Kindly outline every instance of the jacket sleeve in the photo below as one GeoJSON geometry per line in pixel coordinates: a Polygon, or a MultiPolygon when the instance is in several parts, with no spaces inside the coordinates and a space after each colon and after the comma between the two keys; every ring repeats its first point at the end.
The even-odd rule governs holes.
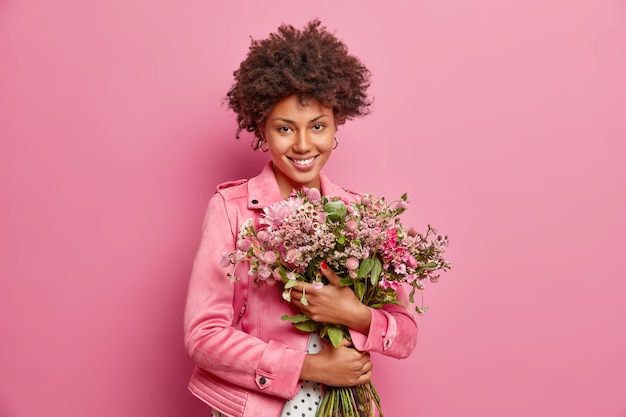
{"type": "Polygon", "coordinates": [[[398,299],[408,306],[408,308],[399,305],[391,304],[386,305],[381,309],[377,309],[371,308],[372,318],[368,334],[366,335],[354,330],[350,329],[350,333],[354,347],[360,351],[377,352],[392,357],[400,359],[407,358],[416,347],[418,328],[408,300],[409,288],[403,284],[398,291],[398,299]]]}
{"type": "Polygon", "coordinates": [[[231,283],[227,276],[228,269],[220,266],[221,253],[234,251],[238,231],[231,221],[223,197],[218,193],[213,196],[209,203],[203,223],[201,237],[197,248],[189,284],[184,317],[185,346],[190,357],[197,366],[224,380],[250,390],[287,399],[293,397],[299,388],[299,380],[300,372],[306,353],[290,349],[283,344],[273,341],[266,342],[233,327],[234,310],[233,303],[235,293],[241,285],[248,285],[241,282],[231,283]]]}

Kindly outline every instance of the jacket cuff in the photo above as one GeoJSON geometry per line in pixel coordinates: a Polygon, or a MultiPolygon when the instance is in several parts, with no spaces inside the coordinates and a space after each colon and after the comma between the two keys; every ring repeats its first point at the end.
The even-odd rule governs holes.
{"type": "Polygon", "coordinates": [[[392,347],[397,333],[397,324],[393,317],[386,311],[379,309],[370,308],[372,315],[368,336],[357,331],[350,329],[350,335],[354,346],[358,351],[377,352],[383,352],[392,347]]]}
{"type": "Polygon", "coordinates": [[[305,357],[307,353],[290,349],[286,346],[278,342],[271,340],[264,352],[255,373],[255,382],[260,391],[267,394],[288,399],[293,398],[297,392],[300,386],[300,373],[305,357]]]}

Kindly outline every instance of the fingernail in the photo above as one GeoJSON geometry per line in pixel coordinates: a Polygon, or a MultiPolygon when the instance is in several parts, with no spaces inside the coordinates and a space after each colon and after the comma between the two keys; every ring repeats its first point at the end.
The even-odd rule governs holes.
{"type": "Polygon", "coordinates": [[[320,265],[322,270],[326,270],[328,269],[328,265],[324,262],[320,262],[322,263],[320,265]]]}

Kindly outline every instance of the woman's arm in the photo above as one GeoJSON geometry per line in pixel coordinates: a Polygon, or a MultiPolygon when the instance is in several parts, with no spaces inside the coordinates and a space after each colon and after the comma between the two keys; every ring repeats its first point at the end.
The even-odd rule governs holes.
{"type": "Polygon", "coordinates": [[[281,343],[272,341],[268,343],[233,327],[234,310],[233,303],[237,291],[247,290],[247,282],[230,282],[226,275],[228,271],[219,265],[221,253],[234,251],[237,226],[232,227],[224,199],[220,194],[216,194],[209,203],[203,224],[201,236],[196,253],[190,280],[184,318],[185,345],[191,359],[201,368],[222,379],[247,389],[257,391],[287,399],[295,395],[299,386],[300,371],[307,352],[293,350],[281,343]]]}
{"type": "MultiPolygon", "coordinates": [[[[353,344],[358,351],[377,352],[396,358],[405,358],[409,356],[416,346],[418,329],[414,316],[408,308],[392,304],[385,305],[382,309],[376,309],[363,305],[351,289],[339,286],[340,278],[324,264],[319,268],[331,284],[316,290],[311,284],[301,283],[292,290],[292,303],[315,321],[342,324],[349,328],[353,344]],[[303,305],[300,301],[303,288],[309,305],[303,305]]],[[[406,305],[410,305],[408,298],[409,290],[406,286],[402,286],[398,291],[398,299],[406,305]]]]}

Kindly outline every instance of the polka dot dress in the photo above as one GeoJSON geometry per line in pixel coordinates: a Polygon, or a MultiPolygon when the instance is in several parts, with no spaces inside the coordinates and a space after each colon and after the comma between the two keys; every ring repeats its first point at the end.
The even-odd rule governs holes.
{"type": "MultiPolygon", "coordinates": [[[[315,417],[316,412],[322,397],[322,388],[320,384],[321,383],[305,380],[294,398],[286,402],[282,412],[281,417],[315,417]]],[[[316,333],[312,333],[308,344],[307,353],[317,353],[322,349],[321,341],[316,333]]],[[[211,417],[227,417],[216,411],[212,411],[211,417]]]]}

